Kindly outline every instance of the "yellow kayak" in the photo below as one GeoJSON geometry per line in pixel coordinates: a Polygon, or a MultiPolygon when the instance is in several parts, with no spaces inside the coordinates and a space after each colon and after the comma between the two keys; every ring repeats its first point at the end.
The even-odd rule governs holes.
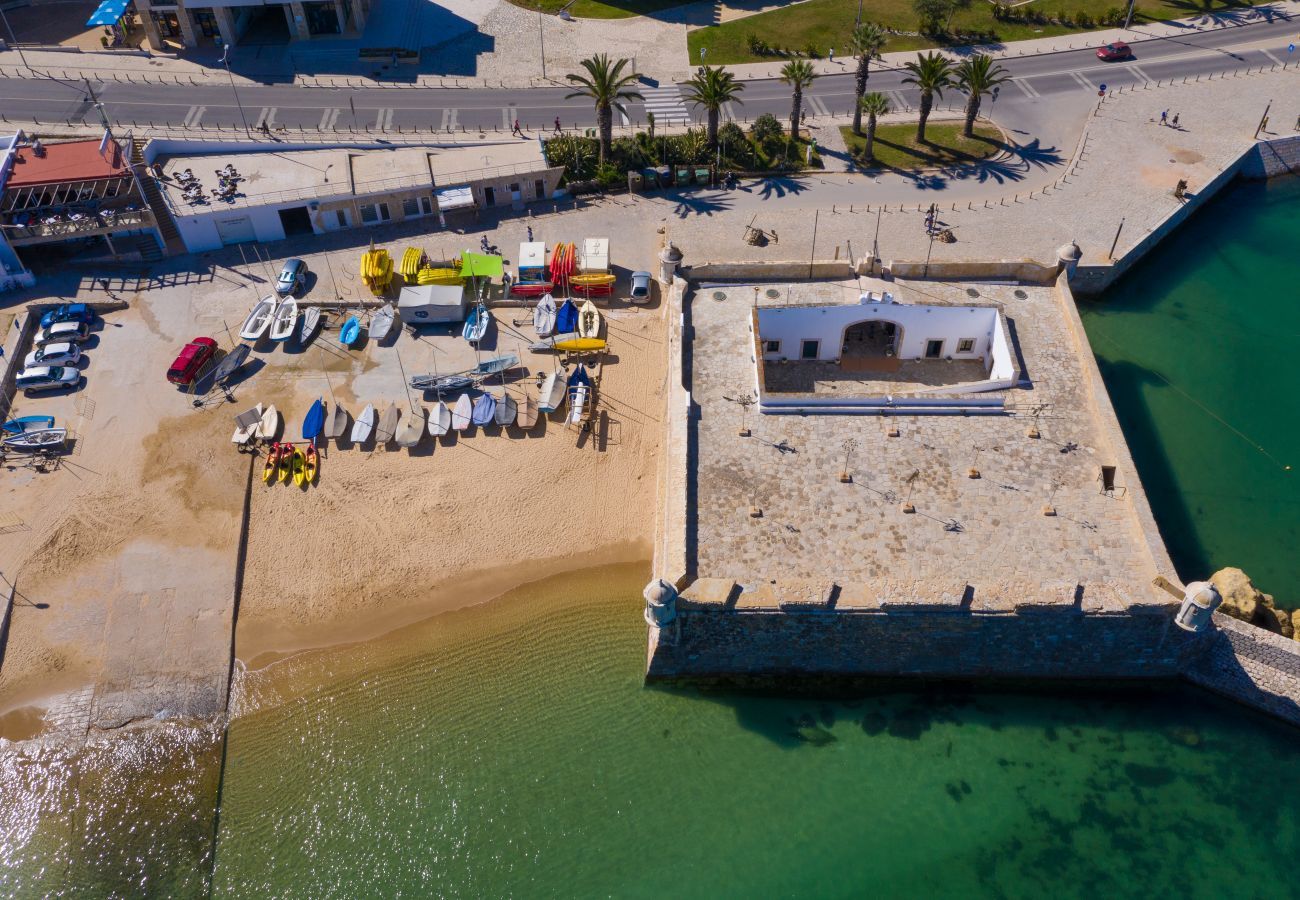
{"type": "Polygon", "coordinates": [[[590,273],[577,275],[570,277],[570,283],[575,286],[600,286],[613,284],[616,279],[615,275],[608,273],[590,273]]]}
{"type": "Polygon", "coordinates": [[[425,257],[424,253],[420,248],[411,247],[404,251],[399,268],[399,272],[404,278],[411,279],[416,277],[423,266],[425,257]]]}
{"type": "Polygon", "coordinates": [[[598,350],[606,348],[606,343],[605,339],[580,337],[555,343],[554,347],[557,351],[568,352],[576,352],[598,350]]]}
{"type": "Polygon", "coordinates": [[[458,269],[425,267],[418,271],[417,280],[420,285],[454,285],[463,284],[464,280],[458,269]]]}
{"type": "Polygon", "coordinates": [[[304,485],[306,480],[306,475],[305,456],[302,450],[295,448],[292,457],[292,474],[295,485],[300,487],[304,485]]]}

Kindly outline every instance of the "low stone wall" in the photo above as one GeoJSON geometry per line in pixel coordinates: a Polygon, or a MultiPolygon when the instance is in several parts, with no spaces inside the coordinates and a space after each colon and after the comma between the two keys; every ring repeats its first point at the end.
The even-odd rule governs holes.
{"type": "Polygon", "coordinates": [[[1240,167],[1240,176],[1249,179],[1265,179],[1289,174],[1300,175],[1300,135],[1275,140],[1258,142],[1245,156],[1240,167]]]}
{"type": "Polygon", "coordinates": [[[693,282],[726,281],[778,281],[824,279],[848,280],[856,275],[848,261],[811,261],[742,261],[730,263],[709,263],[681,268],[682,276],[693,282]]]}
{"type": "MultiPolygon", "coordinates": [[[[1004,281],[1013,281],[1032,284],[1052,284],[1061,269],[1057,264],[1048,265],[1034,260],[1014,260],[924,262],[889,260],[883,262],[883,266],[894,277],[906,279],[1004,281]]],[[[873,262],[869,259],[863,261],[859,268],[863,274],[874,274],[873,262]]]]}
{"type": "Polygon", "coordinates": [[[1191,683],[1300,726],[1300,643],[1227,616],[1215,614],[1216,631],[1209,633],[1206,651],[1190,662],[1182,674],[1191,683]]]}

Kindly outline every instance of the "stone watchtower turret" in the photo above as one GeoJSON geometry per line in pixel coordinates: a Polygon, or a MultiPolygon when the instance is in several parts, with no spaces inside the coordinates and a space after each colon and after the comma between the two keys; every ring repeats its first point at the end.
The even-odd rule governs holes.
{"type": "Polygon", "coordinates": [[[1186,586],[1182,602],[1175,618],[1175,624],[1187,631],[1195,633],[1202,633],[1212,628],[1212,615],[1222,602],[1222,598],[1217,589],[1208,582],[1192,582],[1186,586]]]}

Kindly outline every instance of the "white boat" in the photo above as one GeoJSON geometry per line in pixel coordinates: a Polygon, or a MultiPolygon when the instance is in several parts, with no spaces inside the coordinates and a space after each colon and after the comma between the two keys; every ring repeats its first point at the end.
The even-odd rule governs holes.
{"type": "Polygon", "coordinates": [[[570,406],[566,421],[570,425],[579,425],[582,421],[590,390],[588,385],[579,385],[573,389],[569,401],[570,406]]]}
{"type": "Polygon", "coordinates": [[[304,345],[308,343],[314,334],[321,320],[321,310],[317,307],[306,307],[303,312],[299,334],[299,343],[304,345]]]}
{"type": "Polygon", "coordinates": [[[556,306],[552,294],[548,293],[540,298],[534,310],[533,317],[534,327],[538,338],[545,338],[554,330],[556,315],[556,306]]]}
{"type": "Polygon", "coordinates": [[[392,304],[388,303],[374,314],[369,324],[369,337],[376,342],[381,342],[387,337],[394,323],[395,315],[395,310],[392,304]]]}
{"type": "Polygon", "coordinates": [[[337,441],[342,435],[347,427],[348,413],[342,405],[336,403],[332,411],[326,418],[326,423],[324,431],[325,438],[332,438],[337,441]]]}
{"type": "Polygon", "coordinates": [[[546,413],[552,412],[560,408],[564,399],[566,388],[566,382],[562,373],[554,370],[544,380],[539,393],[538,408],[541,412],[546,413]]]}
{"type": "Polygon", "coordinates": [[[421,406],[417,406],[408,419],[406,426],[396,438],[396,442],[400,447],[407,448],[413,447],[419,443],[425,432],[427,411],[421,406]]]}
{"type": "Polygon", "coordinates": [[[373,405],[367,404],[363,411],[355,420],[350,436],[353,443],[360,444],[368,440],[374,428],[376,420],[376,412],[373,405]]]}
{"type": "Polygon", "coordinates": [[[531,428],[535,425],[538,415],[538,409],[537,404],[531,394],[526,393],[523,402],[518,405],[516,423],[519,428],[527,430],[531,428]]]}
{"type": "Polygon", "coordinates": [[[298,319],[298,309],[296,300],[290,297],[280,302],[274,313],[270,329],[270,337],[272,341],[279,342],[287,341],[293,334],[298,319]]]}
{"type": "Polygon", "coordinates": [[[497,425],[506,426],[514,423],[516,417],[517,407],[516,402],[510,394],[506,393],[497,402],[495,413],[495,421],[497,425]]]}
{"type": "Polygon", "coordinates": [[[579,306],[578,325],[579,335],[584,338],[599,338],[601,328],[601,314],[593,302],[589,298],[579,306]]]}
{"type": "Polygon", "coordinates": [[[444,401],[439,400],[430,413],[428,423],[428,430],[431,435],[437,437],[445,435],[450,428],[452,419],[451,410],[444,401]]]}
{"type": "Polygon", "coordinates": [[[67,432],[65,428],[54,428],[27,431],[5,437],[3,441],[4,446],[14,449],[25,450],[39,450],[60,447],[64,444],[67,432]]]}
{"type": "Polygon", "coordinates": [[[240,333],[241,339],[256,342],[266,333],[271,323],[277,308],[277,299],[273,296],[268,296],[259,301],[251,310],[242,327],[240,333]]]}
{"type": "Polygon", "coordinates": [[[240,414],[235,417],[236,426],[232,435],[232,443],[243,445],[248,443],[255,438],[260,429],[263,412],[263,405],[259,402],[255,407],[240,414]]]}
{"type": "Polygon", "coordinates": [[[265,441],[274,440],[279,430],[280,420],[279,414],[275,404],[270,404],[262,413],[256,432],[257,439],[265,441]]]}
{"type": "Polygon", "coordinates": [[[457,431],[464,432],[470,427],[473,405],[468,394],[462,394],[456,403],[452,413],[452,427],[457,431]]]}
{"type": "Polygon", "coordinates": [[[400,412],[396,405],[390,404],[385,410],[380,419],[377,429],[376,444],[386,444],[394,439],[400,412]]]}

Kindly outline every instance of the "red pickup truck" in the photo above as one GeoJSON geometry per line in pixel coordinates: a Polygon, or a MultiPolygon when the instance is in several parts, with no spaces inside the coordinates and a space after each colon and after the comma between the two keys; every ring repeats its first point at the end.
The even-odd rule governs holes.
{"type": "Polygon", "coordinates": [[[211,337],[196,337],[184,347],[167,371],[167,380],[171,383],[182,386],[190,385],[201,369],[213,357],[218,343],[211,337]]]}

